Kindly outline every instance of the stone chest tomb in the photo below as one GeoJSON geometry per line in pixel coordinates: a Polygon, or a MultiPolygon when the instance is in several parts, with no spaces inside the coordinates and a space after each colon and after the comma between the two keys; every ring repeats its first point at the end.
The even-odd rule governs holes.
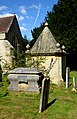
{"type": "Polygon", "coordinates": [[[8,88],[8,90],[17,91],[28,91],[35,92],[39,92],[40,86],[41,88],[43,76],[42,73],[38,72],[37,69],[33,68],[16,68],[13,70],[9,71],[8,78],[10,80],[10,84],[8,88]]]}

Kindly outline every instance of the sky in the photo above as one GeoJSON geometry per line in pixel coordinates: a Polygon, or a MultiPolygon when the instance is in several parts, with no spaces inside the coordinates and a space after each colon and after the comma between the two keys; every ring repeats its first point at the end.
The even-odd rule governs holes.
{"type": "Polygon", "coordinates": [[[52,11],[53,5],[56,4],[57,4],[58,0],[0,0],[0,17],[6,16],[10,16],[14,14],[16,14],[16,15],[18,22],[21,32],[21,33],[24,38],[24,35],[26,35],[29,41],[30,40],[32,39],[31,33],[31,30],[36,27],[39,27],[42,22],[43,22],[45,17],[47,13],[47,11],[52,11]]]}

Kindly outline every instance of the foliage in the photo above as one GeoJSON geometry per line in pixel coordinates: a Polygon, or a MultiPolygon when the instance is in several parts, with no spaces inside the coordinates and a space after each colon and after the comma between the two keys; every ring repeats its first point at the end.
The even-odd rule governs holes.
{"type": "Polygon", "coordinates": [[[16,50],[21,52],[21,51],[25,52],[26,48],[26,46],[28,43],[29,42],[26,35],[20,40],[22,41],[18,42],[17,41],[17,45],[15,47],[16,50]]]}
{"type": "Polygon", "coordinates": [[[32,47],[36,41],[44,27],[44,24],[41,24],[40,27],[35,28],[32,30],[31,31],[33,38],[30,42],[30,47],[32,47]]]}
{"type": "MultiPolygon", "coordinates": [[[[26,67],[25,58],[25,51],[27,50],[26,46],[28,46],[26,45],[30,43],[29,42],[26,35],[25,35],[23,39],[23,43],[22,41],[23,45],[22,43],[23,51],[21,51],[14,49],[13,52],[14,58],[13,67],[11,68],[20,67],[26,67]]],[[[20,47],[20,46],[19,45],[19,47],[20,47]]]]}
{"type": "MultiPolygon", "coordinates": [[[[39,114],[40,95],[40,94],[24,92],[17,92],[7,91],[8,84],[7,80],[7,76],[5,76],[7,75],[3,76],[3,85],[4,86],[0,87],[0,119],[15,119],[13,118],[20,119],[76,119],[77,117],[77,95],[76,93],[71,91],[72,89],[72,85],[67,89],[65,88],[65,84],[61,86],[59,86],[52,84],[50,86],[49,97],[48,104],[48,108],[43,112],[39,114]]],[[[70,75],[71,79],[75,74],[76,76],[77,72],[75,71],[73,72],[71,72],[70,75]]],[[[72,79],[70,83],[70,84],[72,83],[72,79]]],[[[77,79],[77,76],[76,77],[77,79]]]]}
{"type": "Polygon", "coordinates": [[[25,67],[25,54],[22,50],[21,54],[20,52],[18,52],[16,57],[15,58],[13,66],[13,68],[18,67],[25,67]]]}
{"type": "Polygon", "coordinates": [[[0,82],[0,97],[5,97],[8,93],[8,91],[6,87],[8,87],[9,83],[9,82],[6,75],[3,75],[2,80],[2,82],[0,82]]]}
{"type": "Polygon", "coordinates": [[[45,75],[43,76],[49,77],[49,73],[51,69],[51,61],[49,67],[47,68],[45,67],[45,63],[46,57],[38,56],[34,57],[34,58],[27,54],[26,55],[26,67],[34,68],[38,69],[36,70],[43,72],[41,73],[45,75]]]}
{"type": "Polygon", "coordinates": [[[41,70],[42,70],[42,62],[43,64],[45,59],[39,56],[36,56],[36,58],[32,58],[30,55],[26,54],[26,67],[38,68],[36,69],[41,70]]]}
{"type": "MultiPolygon", "coordinates": [[[[21,39],[21,42],[16,44],[16,46],[14,46],[14,47],[9,49],[9,54],[7,51],[6,53],[6,57],[10,58],[10,63],[8,62],[6,58],[1,57],[1,62],[3,66],[2,66],[5,71],[6,69],[6,72],[11,69],[17,67],[25,67],[25,51],[27,50],[26,47],[27,43],[28,45],[28,41],[26,36],[25,34],[24,38],[21,39]]],[[[8,48],[8,46],[5,47],[8,48]]]]}
{"type": "MultiPolygon", "coordinates": [[[[11,64],[9,63],[8,62],[6,59],[2,58],[1,61],[3,65],[3,69],[8,70],[12,69],[11,68],[11,64]]],[[[7,72],[7,71],[6,70],[6,72],[7,72]]]]}
{"type": "Polygon", "coordinates": [[[47,12],[47,14],[44,21],[40,27],[33,29],[32,33],[33,39],[31,42],[33,42],[34,45],[34,43],[37,39],[37,38],[42,31],[42,28],[44,28],[44,23],[47,22],[48,22],[49,26],[49,28],[51,31],[53,35],[57,41],[58,42],[62,45],[60,46],[65,45],[66,49],[65,49],[68,54],[69,52],[69,55],[67,59],[68,59],[67,63],[69,67],[70,66],[72,69],[76,69],[77,65],[76,60],[77,62],[77,0],[58,0],[58,3],[53,6],[53,10],[51,12],[47,12]]]}
{"type": "Polygon", "coordinates": [[[66,47],[66,51],[70,53],[77,50],[77,44],[76,46],[77,38],[77,19],[76,21],[77,17],[77,1],[75,0],[68,0],[62,1],[64,0],[59,0],[57,5],[54,5],[53,10],[52,12],[48,12],[47,15],[46,19],[49,24],[50,28],[50,29],[58,42],[60,42],[60,44],[64,44],[66,47]]]}

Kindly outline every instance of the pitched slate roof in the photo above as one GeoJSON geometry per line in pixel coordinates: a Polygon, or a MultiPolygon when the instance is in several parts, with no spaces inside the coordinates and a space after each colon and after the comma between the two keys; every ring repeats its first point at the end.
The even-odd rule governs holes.
{"type": "Polygon", "coordinates": [[[0,33],[7,32],[8,32],[9,29],[15,16],[14,14],[13,16],[3,17],[0,18],[0,33]]]}
{"type": "Polygon", "coordinates": [[[62,52],[60,48],[57,46],[59,45],[56,41],[52,34],[47,25],[46,25],[42,32],[38,38],[30,51],[30,53],[38,53],[36,54],[41,53],[47,53],[45,54],[50,53],[56,53],[58,49],[58,52],[62,52]]]}

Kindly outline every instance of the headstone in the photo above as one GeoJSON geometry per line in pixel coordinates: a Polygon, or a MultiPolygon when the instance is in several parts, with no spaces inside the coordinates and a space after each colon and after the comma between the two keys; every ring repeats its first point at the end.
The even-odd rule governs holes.
{"type": "Polygon", "coordinates": [[[69,74],[70,70],[68,66],[66,69],[66,90],[69,86],[69,74]]]}
{"type": "Polygon", "coordinates": [[[48,103],[49,91],[50,79],[48,78],[44,78],[43,82],[42,83],[42,89],[40,98],[40,102],[39,113],[43,112],[45,109],[48,103]]]}
{"type": "Polygon", "coordinates": [[[73,86],[76,90],[76,77],[73,77],[73,86]]]}
{"type": "Polygon", "coordinates": [[[73,86],[72,91],[77,93],[76,86],[76,77],[73,77],[73,86]]]}
{"type": "MultiPolygon", "coordinates": [[[[10,84],[8,88],[10,90],[17,91],[21,91],[19,90],[24,91],[39,92],[39,87],[38,83],[40,76],[39,74],[42,74],[39,72],[34,68],[16,68],[13,70],[9,71],[8,79],[10,80],[10,84]]],[[[42,76],[40,82],[41,84],[42,81],[42,76]]]]}
{"type": "Polygon", "coordinates": [[[76,89],[76,77],[73,77],[73,88],[76,89]]]}

